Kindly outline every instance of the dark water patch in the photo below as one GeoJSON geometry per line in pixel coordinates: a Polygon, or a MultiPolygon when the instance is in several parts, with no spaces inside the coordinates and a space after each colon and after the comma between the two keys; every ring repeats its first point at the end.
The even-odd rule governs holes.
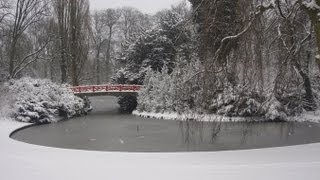
{"type": "Polygon", "coordinates": [[[69,120],[53,124],[49,124],[38,126],[33,126],[19,131],[13,134],[12,138],[21,141],[33,144],[55,147],[75,149],[106,151],[145,152],[174,152],[197,151],[212,151],[263,148],[303,144],[320,142],[320,125],[316,123],[278,122],[267,122],[263,123],[253,122],[223,123],[215,122],[215,123],[191,121],[186,122],[149,119],[129,115],[119,114],[116,99],[108,97],[98,97],[92,99],[94,110],[90,115],[69,120]]]}

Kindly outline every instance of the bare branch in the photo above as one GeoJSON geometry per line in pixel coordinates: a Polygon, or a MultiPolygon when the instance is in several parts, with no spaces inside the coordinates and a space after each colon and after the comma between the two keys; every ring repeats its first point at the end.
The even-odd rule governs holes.
{"type": "Polygon", "coordinates": [[[31,53],[23,58],[18,65],[14,68],[13,75],[12,74],[11,78],[15,78],[18,73],[19,73],[28,66],[37,60],[38,60],[39,55],[47,46],[50,42],[50,40],[48,40],[44,45],[34,52],[31,53]],[[35,56],[33,59],[27,62],[26,61],[32,57],[35,56]]]}

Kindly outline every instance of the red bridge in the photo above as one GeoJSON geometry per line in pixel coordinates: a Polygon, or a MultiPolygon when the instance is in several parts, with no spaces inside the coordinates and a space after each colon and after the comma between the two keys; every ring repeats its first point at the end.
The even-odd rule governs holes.
{"type": "Polygon", "coordinates": [[[71,87],[71,89],[75,95],[82,96],[121,96],[132,95],[136,96],[142,87],[139,85],[87,85],[85,86],[81,86],[71,87]]]}

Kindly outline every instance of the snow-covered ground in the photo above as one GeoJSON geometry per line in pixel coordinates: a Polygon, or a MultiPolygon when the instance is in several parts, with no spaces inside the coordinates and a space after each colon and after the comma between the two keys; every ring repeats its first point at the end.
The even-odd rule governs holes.
{"type": "Polygon", "coordinates": [[[218,115],[209,115],[189,114],[183,114],[179,115],[178,113],[170,112],[159,113],[145,112],[140,112],[136,110],[131,114],[138,116],[146,118],[152,118],[170,120],[180,120],[184,121],[186,120],[193,119],[208,122],[213,122],[217,121],[222,122],[230,122],[228,121],[236,122],[240,122],[245,121],[248,119],[241,117],[229,117],[218,115]]]}
{"type": "MultiPolygon", "coordinates": [[[[240,117],[229,117],[220,115],[210,114],[203,115],[197,114],[185,114],[179,115],[178,113],[166,112],[162,113],[142,112],[136,110],[131,114],[138,116],[146,118],[152,118],[170,120],[180,120],[184,121],[185,120],[192,119],[209,122],[216,122],[214,121],[223,122],[231,122],[229,121],[236,122],[241,122],[250,120],[250,118],[240,117]]],[[[287,119],[291,121],[304,122],[311,122],[320,123],[320,110],[316,110],[318,111],[306,112],[302,113],[301,115],[289,118],[287,119]]],[[[254,118],[251,120],[256,120],[263,121],[263,117],[259,118],[254,118]]]]}
{"type": "Polygon", "coordinates": [[[227,180],[235,179],[239,180],[258,179],[273,180],[277,179],[286,180],[302,179],[315,180],[320,180],[320,143],[306,145],[276,148],[253,150],[213,152],[179,153],[134,153],[100,152],[63,149],[45,147],[23,143],[9,138],[9,134],[14,130],[27,124],[22,123],[0,119],[0,180],[19,180],[23,179],[28,180],[83,180],[94,179],[141,180],[164,180],[171,179],[175,180],[179,179],[186,180],[215,180],[219,179],[227,180]]]}

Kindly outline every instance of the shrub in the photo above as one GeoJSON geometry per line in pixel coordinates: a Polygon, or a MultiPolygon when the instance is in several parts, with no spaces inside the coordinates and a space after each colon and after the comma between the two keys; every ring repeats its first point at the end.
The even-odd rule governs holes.
{"type": "Polygon", "coordinates": [[[42,79],[23,78],[18,80],[11,80],[3,85],[1,98],[7,103],[6,108],[2,108],[2,111],[7,111],[6,114],[11,117],[18,121],[24,122],[37,123],[41,123],[56,122],[64,118],[69,118],[81,115],[86,113],[87,108],[86,108],[84,100],[74,95],[67,85],[59,85],[52,82],[50,80],[42,79]]]}
{"type": "Polygon", "coordinates": [[[132,113],[132,112],[137,106],[137,97],[135,96],[122,96],[118,98],[118,103],[120,106],[120,112],[123,113],[132,113]]]}

